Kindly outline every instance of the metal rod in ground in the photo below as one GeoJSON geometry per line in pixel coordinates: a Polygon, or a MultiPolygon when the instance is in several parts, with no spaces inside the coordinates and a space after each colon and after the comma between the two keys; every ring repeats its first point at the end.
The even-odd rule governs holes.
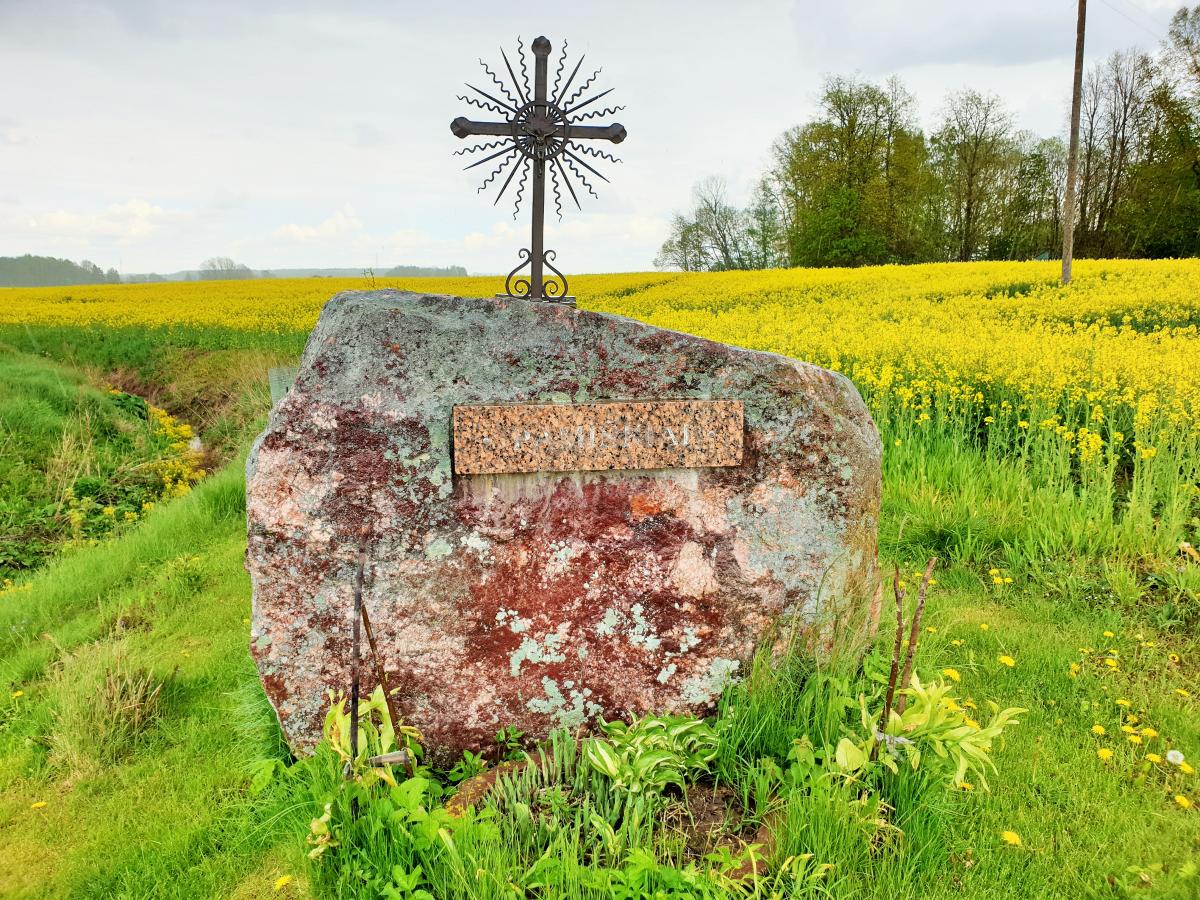
{"type": "MultiPolygon", "coordinates": [[[[363,583],[367,557],[365,542],[360,545],[359,558],[354,587],[353,606],[350,709],[350,759],[348,777],[353,779],[358,750],[358,739],[361,636],[362,600],[363,583]]],[[[358,812],[358,799],[356,795],[351,799],[351,815],[352,821],[356,819],[358,812]]]]}
{"type": "MultiPolygon", "coordinates": [[[[398,732],[400,720],[396,710],[384,667],[374,639],[373,631],[366,606],[362,603],[361,614],[364,628],[373,659],[377,679],[383,691],[386,704],[393,727],[398,732]]],[[[415,766],[409,755],[409,761],[410,773],[414,770],[415,766]]]]}

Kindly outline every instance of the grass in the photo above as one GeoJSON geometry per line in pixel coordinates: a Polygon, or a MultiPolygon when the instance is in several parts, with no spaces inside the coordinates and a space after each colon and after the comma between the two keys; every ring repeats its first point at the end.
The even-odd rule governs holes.
{"type": "Polygon", "coordinates": [[[39,565],[65,541],[82,542],[104,536],[125,523],[127,512],[136,519],[144,502],[159,499],[157,465],[174,454],[139,399],[97,388],[82,373],[52,361],[18,352],[0,343],[0,582],[39,565]]]}
{"type": "MultiPolygon", "coordinates": [[[[306,864],[304,836],[338,777],[332,760],[287,768],[261,793],[253,789],[263,759],[291,763],[248,654],[249,583],[242,565],[245,542],[241,455],[268,407],[265,369],[294,362],[304,335],[226,331],[215,327],[168,329],[4,326],[0,390],[60,398],[23,458],[12,439],[0,448],[0,498],[10,503],[45,473],[45,462],[65,440],[100,444],[98,418],[81,427],[78,403],[109,403],[102,378],[191,421],[226,464],[219,472],[99,544],[68,547],[0,596],[0,896],[271,897],[334,893],[327,873],[306,864]]],[[[879,416],[886,448],[882,557],[898,561],[907,578],[933,554],[943,559],[929,600],[917,671],[924,681],[957,672],[956,697],[1028,709],[997,750],[991,792],[934,789],[919,777],[896,777],[881,794],[897,828],[882,844],[866,838],[843,797],[794,791],[780,808],[779,855],[812,853],[811,867],[832,864],[810,887],[817,897],[1193,897],[1200,891],[1187,869],[1200,863],[1200,814],[1174,804],[1176,791],[1200,802],[1200,782],[1145,763],[1145,754],[1175,748],[1200,761],[1200,569],[1174,548],[1194,531],[1194,500],[1172,506],[1167,466],[1142,513],[1127,516],[1133,484],[1080,481],[1077,472],[960,436],[966,422],[934,421],[922,432],[909,413],[879,416]],[[1139,748],[1120,730],[1132,714],[1158,732],[1139,748]],[[1021,836],[1019,848],[1000,840],[1006,830],[1021,836]]],[[[891,643],[886,629],[865,667],[830,663],[816,673],[808,662],[764,668],[726,698],[717,724],[723,738],[716,771],[753,805],[754,767],[765,756],[783,765],[797,737],[825,743],[856,718],[857,695],[876,693],[891,643]]],[[[409,868],[422,861],[444,896],[514,897],[510,884],[551,884],[540,896],[638,896],[648,883],[665,892],[673,874],[627,851],[598,884],[586,827],[538,837],[506,815],[477,831],[458,831],[457,862],[437,845],[395,860],[409,868]]],[[[626,851],[654,844],[664,860],[684,864],[669,827],[652,824],[626,851]]],[[[363,840],[380,859],[407,852],[384,833],[363,840]]],[[[115,451],[108,471],[118,471],[129,455],[115,451]]]]}

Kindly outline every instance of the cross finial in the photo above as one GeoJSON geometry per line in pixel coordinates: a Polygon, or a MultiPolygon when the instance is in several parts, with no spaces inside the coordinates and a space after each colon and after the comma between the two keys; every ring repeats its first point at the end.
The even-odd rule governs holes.
{"type": "Polygon", "coordinates": [[[616,122],[606,126],[579,124],[584,121],[618,112],[622,106],[580,112],[612,91],[606,90],[580,101],[600,74],[599,68],[567,97],[584,60],[582,56],[559,88],[566,65],[566,41],[557,65],[553,86],[547,86],[551,42],[541,35],[530,46],[534,56],[534,84],[529,83],[526,56],[522,42],[518,40],[519,79],[506,53],[500,51],[511,82],[504,81],[481,59],[480,63],[503,99],[470,84],[466,86],[479,97],[459,96],[462,101],[502,115],[505,121],[473,121],[461,116],[451,122],[451,132],[457,137],[495,137],[500,139],[457,150],[456,155],[500,148],[495,152],[465,167],[469,169],[495,159],[500,159],[479,190],[483,190],[509,169],[494,203],[498,203],[519,171],[514,217],[518,212],[530,170],[533,176],[531,247],[519,250],[522,261],[506,276],[504,297],[574,303],[568,294],[566,278],[552,263],[556,252],[544,249],[544,226],[546,171],[548,162],[558,215],[562,216],[561,186],[565,186],[577,207],[582,208],[569,172],[593,197],[597,195],[584,170],[607,182],[607,178],[584,159],[584,155],[620,163],[617,157],[579,142],[598,139],[620,144],[627,136],[624,127],[616,122]],[[529,276],[517,275],[528,264],[529,276]],[[547,279],[543,275],[547,268],[554,274],[547,279]]]}

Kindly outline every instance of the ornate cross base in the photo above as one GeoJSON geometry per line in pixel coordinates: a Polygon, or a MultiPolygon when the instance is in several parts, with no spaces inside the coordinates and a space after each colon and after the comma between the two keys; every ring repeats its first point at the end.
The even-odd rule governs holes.
{"type": "Polygon", "coordinates": [[[519,252],[522,260],[506,277],[503,294],[496,294],[497,298],[502,298],[557,303],[574,307],[576,298],[567,294],[568,285],[566,278],[552,263],[556,255],[554,250],[547,250],[542,253],[540,259],[536,259],[528,248],[522,248],[519,252]],[[516,275],[527,266],[531,267],[529,275],[516,275]],[[547,269],[553,274],[548,277],[544,275],[543,269],[547,269]]]}

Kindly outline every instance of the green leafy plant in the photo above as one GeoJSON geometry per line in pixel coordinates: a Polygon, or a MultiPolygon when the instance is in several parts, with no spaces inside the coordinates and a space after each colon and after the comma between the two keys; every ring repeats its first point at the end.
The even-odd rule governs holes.
{"type": "Polygon", "coordinates": [[[704,721],[692,717],[664,715],[642,717],[627,724],[619,721],[600,723],[603,736],[589,739],[583,744],[583,757],[592,769],[609,779],[615,789],[635,794],[651,791],[660,792],[671,783],[684,790],[687,781],[709,772],[718,750],[718,736],[714,729],[704,721]]]}
{"type": "Polygon", "coordinates": [[[487,766],[482,754],[476,754],[469,750],[464,750],[462,756],[446,774],[451,783],[457,784],[485,771],[487,766]]]}
{"type": "MultiPolygon", "coordinates": [[[[988,790],[986,771],[997,772],[996,766],[990,755],[993,745],[1006,728],[1020,723],[1015,717],[1028,711],[1014,706],[1001,710],[995,702],[988,701],[994,715],[988,725],[980,726],[952,697],[952,687],[935,681],[924,685],[915,674],[910,686],[902,692],[910,701],[903,711],[893,710],[878,740],[885,750],[879,754],[880,761],[893,772],[898,771],[897,759],[904,758],[914,771],[933,753],[935,759],[949,763],[952,784],[962,783],[970,774],[983,790],[988,790]]],[[[863,706],[864,724],[873,721],[863,706]]],[[[857,748],[850,762],[860,762],[857,748]]]]}
{"type": "Polygon", "coordinates": [[[501,728],[495,735],[495,741],[499,759],[504,760],[520,759],[524,756],[523,743],[525,735],[522,730],[510,725],[501,728]]]}

